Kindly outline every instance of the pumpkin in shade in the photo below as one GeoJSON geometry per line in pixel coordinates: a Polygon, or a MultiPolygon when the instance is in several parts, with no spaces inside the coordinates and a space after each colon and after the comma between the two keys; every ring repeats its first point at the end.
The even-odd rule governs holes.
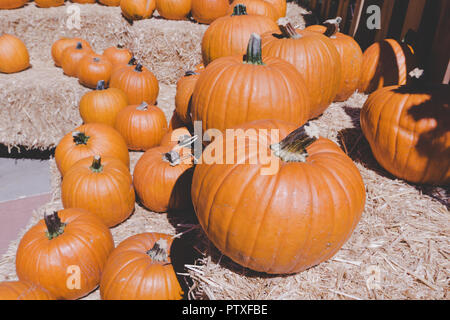
{"type": "Polygon", "coordinates": [[[28,3],[28,0],[0,0],[0,9],[14,9],[22,7],[27,3],[28,3]]]}
{"type": "Polygon", "coordinates": [[[92,54],[87,54],[80,60],[79,65],[77,71],[77,76],[81,84],[87,87],[95,89],[99,81],[104,80],[106,85],[109,83],[112,71],[112,64],[109,59],[101,55],[90,53],[92,54]]]}
{"type": "Polygon", "coordinates": [[[105,82],[101,79],[97,85],[96,90],[88,92],[81,98],[79,106],[79,111],[84,123],[103,123],[112,126],[114,126],[118,112],[128,106],[128,100],[126,94],[118,88],[105,88],[105,82]]]}
{"type": "Polygon", "coordinates": [[[448,185],[450,181],[450,111],[449,107],[450,95],[449,85],[438,84],[433,85],[421,80],[421,71],[417,69],[410,73],[411,77],[406,85],[381,88],[370,94],[361,111],[360,117],[361,129],[369,143],[373,154],[379,164],[396,177],[415,183],[439,185],[448,185]]]}
{"type": "Polygon", "coordinates": [[[192,137],[191,133],[187,127],[181,127],[176,129],[168,131],[163,137],[161,141],[160,146],[169,146],[174,147],[178,144],[180,144],[186,141],[192,137]]]}
{"type": "Polygon", "coordinates": [[[69,170],[71,166],[79,160],[96,155],[107,156],[119,159],[128,167],[130,162],[128,150],[126,143],[122,136],[115,129],[108,125],[100,123],[89,123],[78,127],[63,137],[58,144],[55,150],[55,161],[62,176],[69,170]]]}
{"type": "Polygon", "coordinates": [[[167,133],[167,121],[164,113],[161,109],[154,105],[149,105],[144,101],[141,105],[132,105],[128,106],[119,112],[116,118],[115,127],[118,132],[123,136],[130,150],[145,150],[159,145],[163,136],[167,133]]]}
{"type": "Polygon", "coordinates": [[[167,234],[155,233],[140,233],[132,236],[121,242],[111,254],[107,262],[100,284],[100,293],[102,300],[178,300],[182,298],[183,293],[170,259],[170,249],[173,241],[173,237],[167,234]]]}
{"type": "Polygon", "coordinates": [[[263,16],[247,15],[245,5],[238,4],[234,7],[232,15],[220,18],[212,23],[205,32],[202,41],[202,56],[205,67],[214,60],[220,57],[244,54],[251,35],[252,33],[261,34],[270,31],[278,30],[277,24],[269,18],[263,16]]]}
{"type": "Polygon", "coordinates": [[[115,226],[128,218],[134,210],[135,198],[135,194],[132,182],[132,178],[128,168],[120,160],[109,157],[101,157],[97,155],[95,156],[82,159],[74,164],[63,177],[61,188],[61,197],[64,208],[82,208],[99,217],[106,226],[111,227],[115,226]]]}
{"type": "Polygon", "coordinates": [[[23,41],[17,37],[13,35],[7,34],[3,34],[0,38],[0,72],[5,73],[14,73],[22,71],[30,67],[30,60],[28,51],[23,41]]]}
{"type": "Polygon", "coordinates": [[[65,0],[35,0],[35,2],[38,7],[45,8],[55,7],[60,6],[64,4],[65,0]]]}
{"type": "Polygon", "coordinates": [[[170,146],[161,146],[147,150],[138,161],[135,167],[133,175],[133,180],[136,192],[142,204],[151,211],[158,212],[166,212],[170,210],[181,210],[189,208],[191,204],[190,195],[190,188],[192,176],[192,170],[193,164],[190,149],[186,148],[174,148],[170,146]]]}
{"type": "Polygon", "coordinates": [[[110,62],[114,65],[123,64],[127,64],[133,57],[133,56],[132,52],[128,49],[120,45],[119,45],[115,47],[110,47],[104,50],[103,52],[103,56],[109,59],[110,62]]]}
{"type": "Polygon", "coordinates": [[[335,98],[338,92],[342,78],[341,73],[341,66],[339,53],[330,39],[320,33],[306,30],[297,30],[285,19],[279,19],[279,25],[281,32],[269,32],[262,35],[262,51],[264,56],[278,57],[294,65],[301,74],[305,81],[311,101],[311,111],[310,118],[316,117],[322,114],[329,105],[335,98]]]}
{"type": "Polygon", "coordinates": [[[211,128],[223,131],[233,126],[258,119],[277,119],[294,122],[298,125],[304,124],[310,117],[310,103],[305,83],[300,73],[289,63],[278,58],[261,56],[261,38],[254,33],[249,41],[247,53],[243,56],[222,57],[214,61],[201,73],[196,85],[192,96],[191,113],[192,121],[202,121],[203,132],[211,128]]]}
{"type": "Polygon", "coordinates": [[[148,18],[152,16],[156,8],[156,0],[121,0],[120,7],[125,18],[129,20],[140,20],[148,18]]]}
{"type": "Polygon", "coordinates": [[[279,11],[273,7],[273,5],[268,2],[261,0],[236,0],[231,3],[227,13],[230,16],[233,12],[234,7],[238,4],[243,4],[246,8],[247,14],[252,15],[260,15],[265,16],[269,18],[274,21],[277,21],[279,17],[279,11]]]}
{"type": "Polygon", "coordinates": [[[83,46],[82,42],[78,42],[75,47],[69,47],[64,50],[61,56],[61,60],[60,61],[64,74],[72,77],[76,77],[78,73],[78,69],[80,64],[81,59],[87,54],[94,54],[93,50],[89,47],[83,46]]]}
{"type": "Polygon", "coordinates": [[[24,281],[4,281],[0,283],[0,301],[7,300],[55,300],[49,292],[33,283],[24,281]]]}
{"type": "Polygon", "coordinates": [[[87,41],[80,38],[66,38],[64,37],[54,42],[51,48],[51,54],[55,64],[55,66],[60,67],[61,65],[61,60],[62,54],[64,50],[70,47],[76,47],[78,42],[82,43],[83,48],[84,47],[91,47],[89,43],[87,41]]]}
{"type": "Polygon", "coordinates": [[[205,24],[209,24],[218,18],[226,15],[228,8],[229,4],[229,0],[192,0],[191,9],[191,14],[195,21],[205,24]]]}
{"type": "Polygon", "coordinates": [[[106,6],[119,6],[121,2],[121,0],[98,0],[98,2],[106,6]]]}
{"type": "Polygon", "coordinates": [[[144,101],[150,104],[155,104],[159,93],[159,86],[158,81],[152,72],[138,63],[134,68],[128,66],[117,69],[112,74],[109,87],[118,88],[126,93],[130,104],[139,104],[144,101]]]}
{"type": "Polygon", "coordinates": [[[371,45],[364,51],[362,65],[362,69],[359,82],[359,91],[368,94],[384,86],[401,85],[406,84],[408,74],[416,65],[417,60],[412,49],[408,44],[399,42],[393,39],[385,39],[371,45]]]}
{"type": "Polygon", "coordinates": [[[341,68],[341,81],[338,92],[334,100],[335,101],[346,101],[357,89],[361,71],[363,55],[362,51],[359,45],[352,37],[339,32],[339,24],[342,20],[339,16],[335,19],[324,21],[324,25],[313,25],[306,28],[308,30],[318,32],[323,34],[329,38],[335,46],[340,56],[341,68]]]}
{"type": "Polygon", "coordinates": [[[114,242],[110,231],[99,218],[89,212],[82,209],[75,209],[71,208],[58,211],[46,216],[25,233],[18,246],[16,257],[16,269],[19,280],[35,283],[49,292],[57,299],[78,299],[93,291],[99,284],[101,275],[109,255],[114,248],[114,242]],[[71,274],[76,273],[80,276],[71,280],[71,274]]]}
{"type": "Polygon", "coordinates": [[[191,10],[191,6],[192,0],[156,0],[156,8],[159,14],[164,18],[170,20],[186,20],[191,10]]]}
{"type": "Polygon", "coordinates": [[[190,114],[191,110],[191,97],[200,74],[199,72],[187,71],[183,77],[179,79],[177,83],[175,99],[175,111],[179,117],[181,121],[187,124],[191,123],[192,120],[190,114]]]}
{"type": "Polygon", "coordinates": [[[282,18],[286,16],[287,6],[287,0],[262,0],[269,3],[278,11],[278,14],[277,19],[282,18]]]}
{"type": "Polygon", "coordinates": [[[182,127],[186,126],[188,124],[186,124],[181,120],[176,112],[177,111],[174,111],[171,118],[170,117],[169,126],[169,131],[172,130],[182,127]]]}
{"type": "Polygon", "coordinates": [[[296,125],[276,120],[261,120],[238,126],[235,136],[220,136],[204,149],[203,154],[211,154],[211,149],[215,149],[215,160],[225,162],[224,155],[242,155],[240,164],[224,164],[201,162],[195,168],[192,186],[192,200],[199,222],[209,239],[222,253],[241,265],[256,271],[272,274],[290,274],[300,272],[332,257],[348,239],[360,219],[365,204],[365,189],[361,175],[351,159],[332,141],[318,136],[315,128],[308,125],[295,129],[296,125]],[[272,133],[273,129],[280,135],[277,139],[272,133]],[[249,130],[254,130],[254,135],[248,134],[249,130]],[[240,140],[247,143],[235,143],[240,140]],[[224,148],[229,145],[234,147],[224,148]]]}

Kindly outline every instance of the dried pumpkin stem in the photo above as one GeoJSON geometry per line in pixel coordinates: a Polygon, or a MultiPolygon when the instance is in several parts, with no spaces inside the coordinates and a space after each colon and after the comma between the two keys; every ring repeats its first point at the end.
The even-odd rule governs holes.
{"type": "Polygon", "coordinates": [[[147,253],[153,261],[158,262],[167,262],[168,258],[168,244],[167,240],[163,239],[159,239],[154,245],[153,248],[148,251],[147,252],[147,253]]]}
{"type": "Polygon", "coordinates": [[[197,75],[198,73],[194,71],[189,70],[185,72],[184,76],[186,77],[194,75],[197,75]]]}
{"type": "Polygon", "coordinates": [[[77,131],[76,131],[72,133],[73,140],[76,145],[78,145],[82,144],[86,145],[90,137],[85,134],[85,133],[77,131]]]}
{"type": "Polygon", "coordinates": [[[146,111],[148,110],[148,106],[147,102],[143,101],[145,102],[143,102],[135,109],[142,111],[146,111]]]}
{"type": "Polygon", "coordinates": [[[163,160],[170,163],[169,164],[172,166],[175,166],[181,163],[181,159],[182,160],[179,153],[175,150],[172,150],[168,152],[163,154],[163,160]]]}
{"type": "Polygon", "coordinates": [[[47,228],[46,235],[50,241],[51,240],[55,238],[64,233],[64,231],[66,224],[62,223],[58,215],[58,212],[55,211],[53,214],[49,215],[45,214],[44,217],[44,221],[46,225],[47,228]]]}
{"type": "Polygon", "coordinates": [[[316,127],[311,124],[306,124],[293,131],[280,142],[272,145],[270,147],[276,156],[286,162],[305,162],[308,156],[307,147],[309,146],[317,140],[319,136],[317,127],[316,127]]]}
{"type": "Polygon", "coordinates": [[[100,62],[100,58],[96,57],[94,57],[93,60],[95,62],[100,62]]]}
{"type": "Polygon", "coordinates": [[[81,42],[77,42],[76,49],[81,50],[83,47],[81,42]]]}
{"type": "Polygon", "coordinates": [[[99,80],[97,83],[96,90],[105,90],[105,81],[103,80],[99,80]]]}
{"type": "Polygon", "coordinates": [[[247,15],[246,6],[242,4],[237,4],[233,9],[233,11],[232,16],[245,15],[247,15]]]}
{"type": "Polygon", "coordinates": [[[340,31],[340,27],[339,26],[342,20],[342,18],[341,17],[337,17],[334,19],[330,19],[323,22],[323,25],[327,28],[325,32],[324,31],[324,35],[331,38],[335,38],[337,33],[340,31]]]}
{"type": "Polygon", "coordinates": [[[249,64],[260,65],[264,65],[263,61],[262,60],[261,37],[257,34],[256,33],[252,33],[248,45],[246,55],[244,55],[243,62],[249,64]]]}
{"type": "Polygon", "coordinates": [[[129,66],[136,65],[137,60],[134,56],[129,60],[128,64],[129,66]]]}
{"type": "Polygon", "coordinates": [[[103,171],[103,165],[101,163],[101,157],[99,155],[95,155],[97,156],[94,156],[92,164],[90,167],[90,169],[92,172],[99,173],[103,171]]]}
{"type": "Polygon", "coordinates": [[[302,37],[297,33],[295,29],[289,21],[288,19],[284,18],[280,18],[277,23],[278,23],[279,28],[281,31],[284,38],[294,39],[298,39],[302,37]]]}
{"type": "Polygon", "coordinates": [[[138,62],[134,70],[138,72],[142,72],[142,70],[143,66],[139,63],[138,62]]]}

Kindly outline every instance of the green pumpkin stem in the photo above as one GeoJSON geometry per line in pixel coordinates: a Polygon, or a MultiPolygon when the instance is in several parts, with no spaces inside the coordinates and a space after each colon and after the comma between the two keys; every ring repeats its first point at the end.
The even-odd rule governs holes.
{"type": "Polygon", "coordinates": [[[276,156],[286,162],[305,162],[308,154],[306,149],[319,138],[318,131],[316,127],[312,125],[305,124],[292,132],[287,136],[280,142],[272,145],[270,147],[276,156]]]}
{"type": "Polygon", "coordinates": [[[135,109],[142,111],[147,111],[148,109],[148,103],[144,101],[145,102],[143,102],[135,109]]]}
{"type": "Polygon", "coordinates": [[[82,43],[81,42],[77,42],[76,49],[80,50],[84,47],[82,47],[82,43]]]}
{"type": "Polygon", "coordinates": [[[249,64],[260,65],[264,65],[262,59],[261,38],[258,34],[254,33],[253,33],[250,38],[247,49],[246,55],[244,55],[244,57],[243,62],[249,64]]]}
{"type": "Polygon", "coordinates": [[[138,72],[142,72],[142,68],[143,68],[142,64],[138,63],[137,62],[135,69],[134,70],[138,72]]]}
{"type": "Polygon", "coordinates": [[[96,90],[105,90],[105,81],[103,80],[99,80],[97,83],[96,90]]]}
{"type": "Polygon", "coordinates": [[[323,25],[327,28],[325,32],[324,31],[324,35],[331,38],[335,38],[337,33],[340,31],[340,27],[339,26],[342,20],[342,18],[341,17],[337,17],[334,19],[330,19],[323,22],[323,25]]]}
{"type": "Polygon", "coordinates": [[[297,39],[301,38],[301,36],[297,33],[295,29],[292,25],[287,18],[280,18],[277,22],[280,29],[284,38],[297,39]]]}
{"type": "Polygon", "coordinates": [[[76,145],[82,145],[80,144],[86,145],[90,137],[85,134],[85,133],[77,131],[76,131],[72,133],[73,140],[76,145]]]}
{"type": "Polygon", "coordinates": [[[103,165],[101,163],[101,157],[98,155],[97,155],[93,157],[93,161],[91,167],[90,165],[90,169],[92,172],[99,173],[103,171],[103,165]]]}
{"type": "Polygon", "coordinates": [[[232,16],[247,15],[246,6],[243,4],[237,4],[233,9],[233,11],[232,16]]]}
{"type": "Polygon", "coordinates": [[[152,249],[148,250],[147,253],[154,262],[167,262],[168,260],[168,244],[167,240],[163,239],[159,239],[161,240],[156,241],[152,249]]]}
{"type": "Polygon", "coordinates": [[[46,235],[50,241],[51,240],[55,238],[64,233],[64,231],[66,224],[62,223],[58,215],[58,212],[55,211],[53,214],[49,215],[45,214],[44,217],[44,221],[46,225],[47,228],[46,235]]]}

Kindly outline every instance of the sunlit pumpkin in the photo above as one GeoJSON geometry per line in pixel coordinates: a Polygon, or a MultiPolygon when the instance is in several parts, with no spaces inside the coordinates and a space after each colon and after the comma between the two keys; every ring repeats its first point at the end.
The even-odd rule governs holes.
{"type": "Polygon", "coordinates": [[[22,40],[17,37],[13,35],[7,34],[3,34],[0,38],[0,73],[14,73],[22,71],[30,67],[30,59],[28,51],[26,46],[22,40]]]}

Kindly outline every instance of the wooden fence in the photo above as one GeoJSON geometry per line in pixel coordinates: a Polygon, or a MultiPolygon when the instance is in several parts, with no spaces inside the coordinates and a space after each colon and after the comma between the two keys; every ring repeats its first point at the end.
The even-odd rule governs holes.
{"type": "Polygon", "coordinates": [[[297,0],[297,2],[312,12],[320,22],[338,16],[342,17],[341,31],[354,37],[363,50],[374,42],[387,38],[392,38],[400,41],[404,39],[413,46],[421,64],[427,72],[428,80],[440,83],[449,83],[450,77],[450,23],[450,0],[297,0]],[[375,4],[380,10],[380,29],[369,29],[366,22],[373,17],[373,11],[367,9],[375,4]]]}

